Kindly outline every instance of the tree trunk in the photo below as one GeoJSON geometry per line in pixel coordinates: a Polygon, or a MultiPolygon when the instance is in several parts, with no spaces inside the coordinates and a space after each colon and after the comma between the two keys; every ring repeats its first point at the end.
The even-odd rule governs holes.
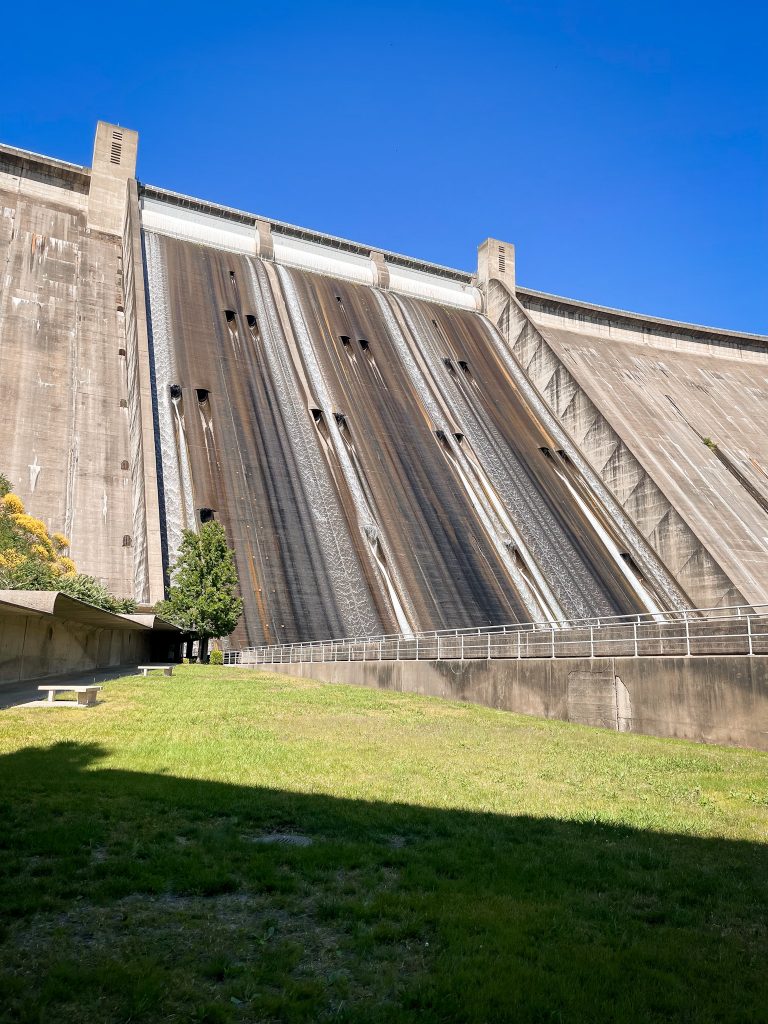
{"type": "Polygon", "coordinates": [[[208,649],[209,637],[201,637],[199,641],[199,662],[203,664],[208,662],[208,649]]]}

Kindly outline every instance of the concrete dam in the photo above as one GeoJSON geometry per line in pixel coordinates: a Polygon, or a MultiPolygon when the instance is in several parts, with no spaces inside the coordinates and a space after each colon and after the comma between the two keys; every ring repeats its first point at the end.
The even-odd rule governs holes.
{"type": "Polygon", "coordinates": [[[91,169],[0,146],[0,368],[5,385],[1,468],[34,514],[68,535],[78,567],[145,605],[161,599],[182,532],[212,518],[222,521],[235,553],[245,610],[232,646],[544,621],[768,603],[768,339],[607,309],[522,288],[516,283],[513,245],[488,238],[480,247],[476,272],[454,270],[149,186],[136,179],[137,134],[100,121],[91,169]]]}

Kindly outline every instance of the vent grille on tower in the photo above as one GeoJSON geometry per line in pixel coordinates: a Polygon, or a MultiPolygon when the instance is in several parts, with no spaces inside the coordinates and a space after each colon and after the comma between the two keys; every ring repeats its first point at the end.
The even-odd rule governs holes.
{"type": "Polygon", "coordinates": [[[110,162],[117,165],[121,164],[122,144],[122,140],[123,136],[122,132],[112,131],[112,138],[110,162]]]}

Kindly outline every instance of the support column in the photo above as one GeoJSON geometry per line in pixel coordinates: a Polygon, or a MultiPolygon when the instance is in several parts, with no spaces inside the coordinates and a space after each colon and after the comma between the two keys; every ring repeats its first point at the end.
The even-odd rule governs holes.
{"type": "Polygon", "coordinates": [[[496,324],[510,295],[515,296],[515,248],[513,244],[488,237],[478,248],[478,286],[484,297],[484,312],[496,324]],[[497,281],[504,285],[503,289],[490,287],[492,281],[497,281]]]}
{"type": "Polygon", "coordinates": [[[374,286],[384,289],[389,288],[390,280],[389,271],[383,253],[376,251],[371,251],[370,258],[374,268],[374,286]]]}
{"type": "Polygon", "coordinates": [[[88,228],[113,235],[122,235],[127,201],[127,182],[135,177],[138,140],[138,132],[100,121],[98,121],[91,168],[88,209],[88,228]]]}

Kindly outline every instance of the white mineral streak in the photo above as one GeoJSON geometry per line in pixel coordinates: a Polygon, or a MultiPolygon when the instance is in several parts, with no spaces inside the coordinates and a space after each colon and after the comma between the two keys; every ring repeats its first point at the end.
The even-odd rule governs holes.
{"type": "MultiPolygon", "coordinates": [[[[333,593],[337,601],[346,635],[372,635],[380,629],[379,619],[357,556],[349,544],[347,524],[330,481],[315,428],[295,383],[295,373],[267,276],[260,261],[253,264],[249,261],[251,291],[271,375],[305,492],[333,593]]],[[[329,428],[338,431],[331,407],[318,393],[329,428]]],[[[292,316],[295,323],[304,324],[295,294],[291,290],[292,316]]],[[[305,327],[300,344],[309,350],[316,365],[305,327]]]]}
{"type": "Polygon", "coordinates": [[[31,493],[34,493],[39,475],[42,467],[38,463],[37,456],[35,452],[33,463],[28,465],[29,473],[29,488],[31,493]]]}
{"type": "MultiPolygon", "coordinates": [[[[531,619],[559,620],[566,617],[555,596],[538,570],[514,524],[499,505],[495,507],[488,497],[493,488],[475,486],[474,479],[483,472],[480,466],[471,464],[465,452],[454,436],[454,428],[445,415],[415,359],[385,296],[377,290],[374,294],[404,367],[436,429],[443,431],[457,475],[469,498],[487,534],[515,587],[531,619]],[[510,554],[510,541],[516,546],[530,573],[530,584],[510,554]]],[[[436,377],[435,367],[422,333],[408,316],[401,303],[411,335],[419,347],[420,354],[429,367],[434,381],[436,377]]]]}
{"type": "Polygon", "coordinates": [[[499,354],[515,384],[543,425],[570,460],[621,534],[627,539],[632,556],[642,571],[673,609],[682,610],[689,607],[666,570],[650,549],[642,535],[614,498],[564,430],[556,417],[531,383],[501,334],[487,318],[482,318],[483,325],[491,343],[499,354]]]}
{"type": "Polygon", "coordinates": [[[155,426],[160,447],[162,471],[162,495],[165,514],[167,545],[169,564],[175,560],[181,543],[183,529],[195,526],[191,481],[185,444],[179,445],[178,440],[184,441],[184,430],[177,404],[170,397],[170,384],[177,383],[167,311],[169,294],[160,241],[153,233],[145,233],[145,248],[149,291],[156,398],[155,407],[155,426]],[[186,510],[191,512],[191,522],[186,510]]]}
{"type": "Polygon", "coordinates": [[[409,602],[388,549],[387,539],[377,520],[336,422],[334,404],[312,345],[311,339],[290,272],[278,265],[277,270],[296,339],[304,364],[308,379],[324,416],[334,450],[351,495],[360,529],[370,550],[373,565],[381,576],[400,632],[411,635],[416,618],[412,609],[407,608],[409,602]],[[383,559],[377,555],[377,544],[384,555],[383,559]]]}

